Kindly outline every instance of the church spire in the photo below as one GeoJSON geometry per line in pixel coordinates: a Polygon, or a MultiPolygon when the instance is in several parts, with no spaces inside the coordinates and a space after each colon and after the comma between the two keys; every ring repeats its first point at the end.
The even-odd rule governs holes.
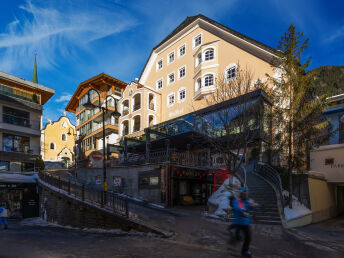
{"type": "Polygon", "coordinates": [[[34,55],[35,55],[34,65],[33,74],[32,82],[37,83],[38,83],[37,70],[37,66],[36,59],[37,53],[36,50],[34,55]]]}

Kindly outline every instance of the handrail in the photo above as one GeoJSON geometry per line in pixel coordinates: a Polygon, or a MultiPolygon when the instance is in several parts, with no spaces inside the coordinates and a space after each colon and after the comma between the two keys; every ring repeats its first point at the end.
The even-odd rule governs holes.
{"type": "Polygon", "coordinates": [[[59,177],[56,177],[43,172],[39,172],[38,175],[43,182],[66,192],[69,196],[78,198],[82,201],[86,202],[99,207],[100,208],[104,208],[114,213],[124,216],[129,217],[128,198],[125,198],[113,192],[105,192],[94,188],[86,187],[85,184],[82,184],[75,181],[73,182],[70,180],[65,180],[59,177]]]}
{"type": "Polygon", "coordinates": [[[259,163],[255,165],[254,172],[262,177],[272,185],[279,196],[279,199],[281,206],[283,214],[284,214],[284,204],[285,204],[281,179],[277,171],[267,164],[263,163],[259,163]]]}

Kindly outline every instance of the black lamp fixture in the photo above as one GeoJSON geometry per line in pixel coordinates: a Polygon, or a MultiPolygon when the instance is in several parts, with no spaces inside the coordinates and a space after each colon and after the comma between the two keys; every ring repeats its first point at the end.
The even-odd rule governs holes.
{"type": "Polygon", "coordinates": [[[88,98],[87,102],[84,104],[82,105],[88,110],[92,110],[97,106],[95,105],[92,103],[91,103],[89,91],[87,94],[88,98]]]}

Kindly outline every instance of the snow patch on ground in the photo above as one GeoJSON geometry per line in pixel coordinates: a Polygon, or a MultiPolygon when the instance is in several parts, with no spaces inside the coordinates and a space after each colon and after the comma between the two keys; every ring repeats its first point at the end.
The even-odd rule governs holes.
{"type": "Polygon", "coordinates": [[[119,229],[112,229],[92,228],[84,228],[82,229],[69,226],[65,226],[58,224],[54,222],[50,222],[46,221],[39,217],[34,217],[36,218],[30,218],[22,220],[20,223],[23,226],[47,227],[51,227],[67,229],[72,230],[80,230],[84,232],[90,233],[105,234],[129,235],[142,236],[159,236],[157,235],[152,233],[136,232],[129,232],[123,231],[119,229]]]}
{"type": "Polygon", "coordinates": [[[18,183],[35,183],[37,178],[37,174],[36,173],[29,175],[27,175],[19,173],[7,173],[1,172],[0,175],[0,180],[1,182],[18,183]]]}
{"type": "MultiPolygon", "coordinates": [[[[297,197],[293,195],[292,209],[291,209],[288,207],[284,207],[284,211],[286,221],[294,219],[299,218],[312,213],[312,211],[298,201],[297,197]]],[[[289,192],[285,190],[283,190],[283,195],[285,196],[289,196],[289,192]]]]}
{"type": "Polygon", "coordinates": [[[240,189],[241,184],[239,180],[235,177],[233,177],[233,182],[230,184],[229,179],[226,179],[216,192],[212,194],[208,200],[208,202],[212,204],[213,205],[217,205],[217,209],[214,213],[214,215],[219,216],[223,216],[228,214],[228,210],[232,209],[229,203],[229,197],[232,196],[232,192],[227,189],[226,189],[225,185],[232,185],[228,187],[232,188],[234,193],[238,190],[240,189]]]}

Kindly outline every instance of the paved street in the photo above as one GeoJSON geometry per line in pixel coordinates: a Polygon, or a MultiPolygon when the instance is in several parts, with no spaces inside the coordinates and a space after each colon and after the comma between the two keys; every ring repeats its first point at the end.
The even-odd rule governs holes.
{"type": "MultiPolygon", "coordinates": [[[[197,217],[197,210],[187,212],[174,209],[175,215],[161,213],[147,208],[158,225],[164,217],[170,229],[174,228],[176,233],[172,238],[166,239],[155,236],[131,234],[93,233],[79,230],[54,227],[46,227],[31,225],[24,225],[18,221],[10,221],[10,230],[0,230],[1,246],[6,248],[1,248],[0,257],[236,257],[237,250],[240,250],[240,243],[236,245],[228,245],[228,235],[226,231],[226,224],[220,221],[197,217]]],[[[341,251],[337,248],[324,248],[322,240],[301,240],[283,232],[282,228],[278,226],[272,226],[254,225],[253,230],[253,237],[252,250],[256,257],[322,257],[343,257],[341,251]]],[[[302,233],[306,232],[311,236],[313,228],[303,228],[302,233]]],[[[336,239],[341,236],[337,235],[336,239]]]]}

